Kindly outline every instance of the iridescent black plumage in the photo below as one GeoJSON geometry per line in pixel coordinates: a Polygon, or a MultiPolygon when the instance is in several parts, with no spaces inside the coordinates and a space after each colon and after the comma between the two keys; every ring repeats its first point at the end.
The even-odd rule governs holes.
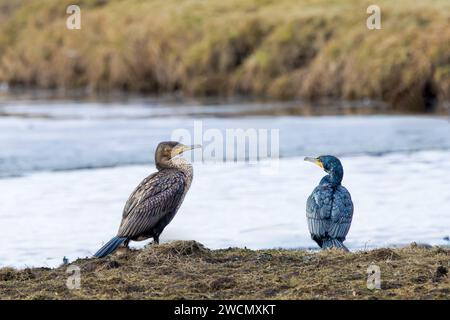
{"type": "Polygon", "coordinates": [[[305,158],[306,161],[312,162],[322,167],[329,174],[322,178],[319,184],[314,190],[307,200],[306,213],[309,231],[313,240],[316,241],[321,248],[338,248],[348,250],[343,243],[350,228],[353,214],[353,203],[349,192],[341,184],[343,176],[343,168],[339,159],[333,156],[323,156],[316,158],[305,158]]]}
{"type": "Polygon", "coordinates": [[[123,243],[127,246],[130,240],[137,241],[153,238],[155,243],[159,243],[159,236],[175,215],[181,204],[190,186],[193,175],[192,165],[185,160],[176,156],[183,152],[199,146],[185,146],[176,142],[163,142],[159,144],[155,153],[155,161],[158,171],[145,178],[132,193],[126,203],[123,212],[122,219],[117,236],[112,239],[99,250],[94,256],[101,257],[108,255],[123,243]]]}

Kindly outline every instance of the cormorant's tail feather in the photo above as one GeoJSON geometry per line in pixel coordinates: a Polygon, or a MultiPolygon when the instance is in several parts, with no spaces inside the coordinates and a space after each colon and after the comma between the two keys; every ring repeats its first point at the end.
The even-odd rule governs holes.
{"type": "Polygon", "coordinates": [[[335,248],[343,250],[347,252],[349,251],[347,247],[345,246],[341,240],[337,239],[327,239],[323,241],[322,248],[324,249],[328,249],[335,248]]]}
{"type": "Polygon", "coordinates": [[[127,238],[125,237],[116,237],[118,236],[114,237],[93,255],[98,258],[104,257],[115,251],[121,244],[127,240],[127,238]]]}

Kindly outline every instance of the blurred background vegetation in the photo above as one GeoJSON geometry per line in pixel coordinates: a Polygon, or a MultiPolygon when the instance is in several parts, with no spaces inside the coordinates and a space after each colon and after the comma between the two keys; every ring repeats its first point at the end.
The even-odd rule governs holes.
{"type": "Polygon", "coordinates": [[[186,95],[205,96],[245,95],[278,99],[372,99],[387,102],[392,108],[411,111],[430,111],[447,104],[450,99],[450,0],[417,1],[413,0],[378,1],[350,0],[346,1],[330,0],[87,0],[80,1],[66,0],[0,0],[0,82],[13,86],[48,88],[88,88],[99,93],[114,90],[150,93],[154,94],[180,92],[186,95]],[[372,4],[380,5],[382,16],[382,30],[368,30],[366,26],[367,7],[372,4]],[[67,30],[66,25],[66,7],[75,3],[81,7],[81,30],[67,30]]]}

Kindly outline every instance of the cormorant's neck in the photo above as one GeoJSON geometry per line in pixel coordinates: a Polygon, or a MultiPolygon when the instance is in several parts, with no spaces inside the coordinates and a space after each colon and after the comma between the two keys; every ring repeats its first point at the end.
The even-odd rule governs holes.
{"type": "Polygon", "coordinates": [[[341,184],[343,177],[343,168],[341,167],[336,167],[329,171],[327,175],[321,179],[320,184],[324,184],[328,183],[329,184],[336,185],[336,186],[341,184]]]}
{"type": "Polygon", "coordinates": [[[156,167],[159,171],[165,169],[177,169],[182,171],[191,170],[192,170],[192,165],[185,159],[181,157],[177,157],[171,159],[167,161],[161,161],[156,163],[156,167]]]}

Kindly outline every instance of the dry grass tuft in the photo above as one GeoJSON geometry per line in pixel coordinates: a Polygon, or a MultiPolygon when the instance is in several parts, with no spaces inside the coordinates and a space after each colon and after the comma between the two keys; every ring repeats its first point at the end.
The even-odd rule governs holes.
{"type": "Polygon", "coordinates": [[[162,258],[164,260],[179,259],[180,257],[189,256],[194,258],[199,257],[207,257],[210,251],[201,244],[195,241],[175,241],[164,245],[150,245],[136,256],[136,261],[140,263],[160,263],[162,258]]]}
{"type": "Polygon", "coordinates": [[[383,249],[376,249],[367,253],[367,256],[375,261],[392,260],[396,260],[400,259],[400,257],[394,250],[386,248],[381,248],[383,249]]]}

